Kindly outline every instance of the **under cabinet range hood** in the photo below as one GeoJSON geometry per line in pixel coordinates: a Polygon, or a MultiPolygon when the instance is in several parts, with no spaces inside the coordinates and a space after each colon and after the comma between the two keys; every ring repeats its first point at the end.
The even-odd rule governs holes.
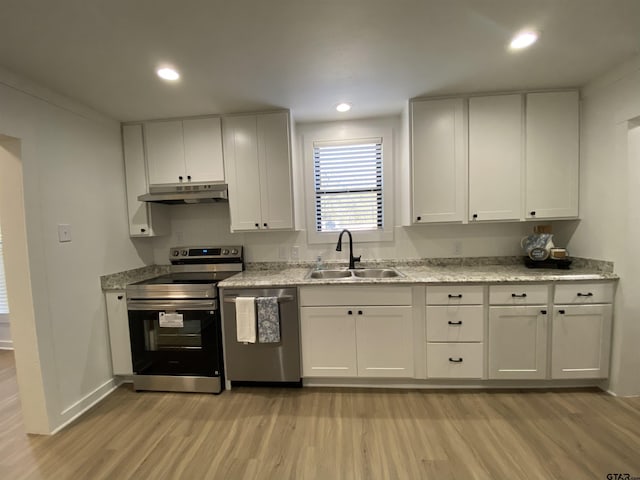
{"type": "Polygon", "coordinates": [[[194,184],[190,183],[188,184],[179,184],[155,185],[149,187],[149,193],[138,196],[138,201],[167,204],[184,204],[207,203],[221,202],[228,201],[228,195],[227,184],[217,183],[208,183],[194,184]]]}

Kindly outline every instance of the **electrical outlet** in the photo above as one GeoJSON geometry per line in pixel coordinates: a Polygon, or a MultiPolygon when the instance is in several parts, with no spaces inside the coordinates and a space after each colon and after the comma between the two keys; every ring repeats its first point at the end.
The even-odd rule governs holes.
{"type": "Polygon", "coordinates": [[[453,244],[453,255],[456,256],[461,256],[462,254],[462,242],[460,241],[454,241],[453,244]]]}
{"type": "Polygon", "coordinates": [[[291,247],[290,252],[290,256],[292,261],[299,261],[299,257],[300,251],[299,252],[300,247],[296,245],[292,246],[291,247]]]}

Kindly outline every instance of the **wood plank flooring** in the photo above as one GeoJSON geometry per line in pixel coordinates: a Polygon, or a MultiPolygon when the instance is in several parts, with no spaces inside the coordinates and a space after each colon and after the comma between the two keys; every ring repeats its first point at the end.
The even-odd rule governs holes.
{"type": "Polygon", "coordinates": [[[76,422],[53,437],[25,435],[22,423],[12,353],[0,351],[0,479],[422,479],[605,479],[608,473],[623,472],[640,477],[640,398],[619,399],[595,390],[568,390],[551,392],[400,390],[309,388],[301,389],[238,388],[219,396],[198,394],[134,393],[129,385],[120,388],[76,422]]]}

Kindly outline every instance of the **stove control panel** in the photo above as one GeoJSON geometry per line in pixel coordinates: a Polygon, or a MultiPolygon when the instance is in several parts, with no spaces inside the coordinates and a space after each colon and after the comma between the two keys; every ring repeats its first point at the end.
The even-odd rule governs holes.
{"type": "Polygon", "coordinates": [[[201,246],[195,247],[171,247],[169,256],[172,263],[210,263],[233,262],[243,262],[243,246],[223,246],[221,247],[201,246]]]}

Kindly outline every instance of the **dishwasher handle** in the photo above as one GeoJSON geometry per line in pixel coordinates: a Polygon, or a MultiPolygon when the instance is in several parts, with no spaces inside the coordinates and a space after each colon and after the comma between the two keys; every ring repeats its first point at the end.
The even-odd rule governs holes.
{"type": "MultiPolygon", "coordinates": [[[[278,303],[283,303],[290,302],[294,300],[294,297],[290,295],[282,295],[284,296],[279,296],[277,297],[278,303]]],[[[242,296],[241,296],[235,295],[237,296],[225,296],[222,300],[226,303],[236,303],[236,299],[238,298],[242,298],[242,296]]]]}

